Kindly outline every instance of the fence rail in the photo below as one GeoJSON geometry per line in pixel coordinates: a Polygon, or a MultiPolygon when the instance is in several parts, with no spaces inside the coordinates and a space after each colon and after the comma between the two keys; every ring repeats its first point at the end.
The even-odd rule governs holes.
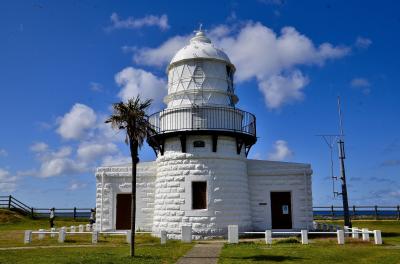
{"type": "MultiPolygon", "coordinates": [[[[384,205],[380,206],[376,205],[354,205],[349,207],[349,211],[350,215],[353,219],[371,217],[376,219],[383,218],[395,218],[400,221],[400,205],[394,206],[388,206],[384,205]]],[[[335,219],[343,216],[343,206],[336,206],[332,205],[330,206],[317,206],[313,207],[313,212],[314,218],[319,217],[335,219]]]]}

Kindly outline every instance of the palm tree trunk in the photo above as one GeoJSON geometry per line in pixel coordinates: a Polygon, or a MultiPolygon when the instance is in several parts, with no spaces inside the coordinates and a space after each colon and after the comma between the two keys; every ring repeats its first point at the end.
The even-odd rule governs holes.
{"type": "Polygon", "coordinates": [[[134,250],[135,242],[135,233],[136,211],[136,176],[137,172],[138,154],[138,142],[137,142],[130,140],[130,147],[132,162],[132,183],[131,204],[131,237],[130,254],[132,258],[135,254],[135,248],[134,250]]]}

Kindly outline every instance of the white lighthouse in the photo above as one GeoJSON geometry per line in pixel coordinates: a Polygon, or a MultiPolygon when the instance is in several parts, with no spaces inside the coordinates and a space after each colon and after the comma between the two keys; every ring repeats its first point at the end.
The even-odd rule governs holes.
{"type": "MultiPolygon", "coordinates": [[[[181,237],[181,226],[191,225],[196,238],[219,236],[226,233],[228,225],[235,224],[243,231],[273,229],[291,230],[310,227],[312,220],[311,171],[310,165],[306,164],[253,160],[246,159],[252,145],[256,143],[256,119],[254,115],[234,107],[239,100],[235,94],[233,78],[235,71],[235,67],[224,52],[214,46],[203,31],[198,31],[188,44],[176,53],[167,68],[168,78],[168,95],[164,98],[167,108],[150,116],[149,120],[156,132],[148,138],[148,143],[155,151],[157,158],[154,162],[139,163],[137,188],[138,192],[137,220],[137,228],[158,234],[162,230],[167,231],[169,237],[177,238],[181,237]]],[[[129,164],[97,168],[97,194],[96,199],[98,226],[101,230],[129,229],[130,205],[130,173],[129,164]]]]}

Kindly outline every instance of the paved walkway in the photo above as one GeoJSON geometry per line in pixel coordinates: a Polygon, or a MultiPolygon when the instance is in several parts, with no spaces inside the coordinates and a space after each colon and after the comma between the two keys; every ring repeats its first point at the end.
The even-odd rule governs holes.
{"type": "Polygon", "coordinates": [[[196,244],[186,255],[182,257],[178,260],[177,264],[215,264],[218,262],[218,258],[220,254],[223,243],[208,243],[206,244],[196,244]]]}

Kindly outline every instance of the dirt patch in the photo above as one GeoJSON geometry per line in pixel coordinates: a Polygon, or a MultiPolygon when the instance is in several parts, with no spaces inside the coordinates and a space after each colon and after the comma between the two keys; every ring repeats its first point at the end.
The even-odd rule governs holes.
{"type": "Polygon", "coordinates": [[[16,212],[10,211],[11,210],[0,209],[0,223],[3,224],[8,224],[20,222],[24,219],[24,216],[21,215],[16,212]]]}

